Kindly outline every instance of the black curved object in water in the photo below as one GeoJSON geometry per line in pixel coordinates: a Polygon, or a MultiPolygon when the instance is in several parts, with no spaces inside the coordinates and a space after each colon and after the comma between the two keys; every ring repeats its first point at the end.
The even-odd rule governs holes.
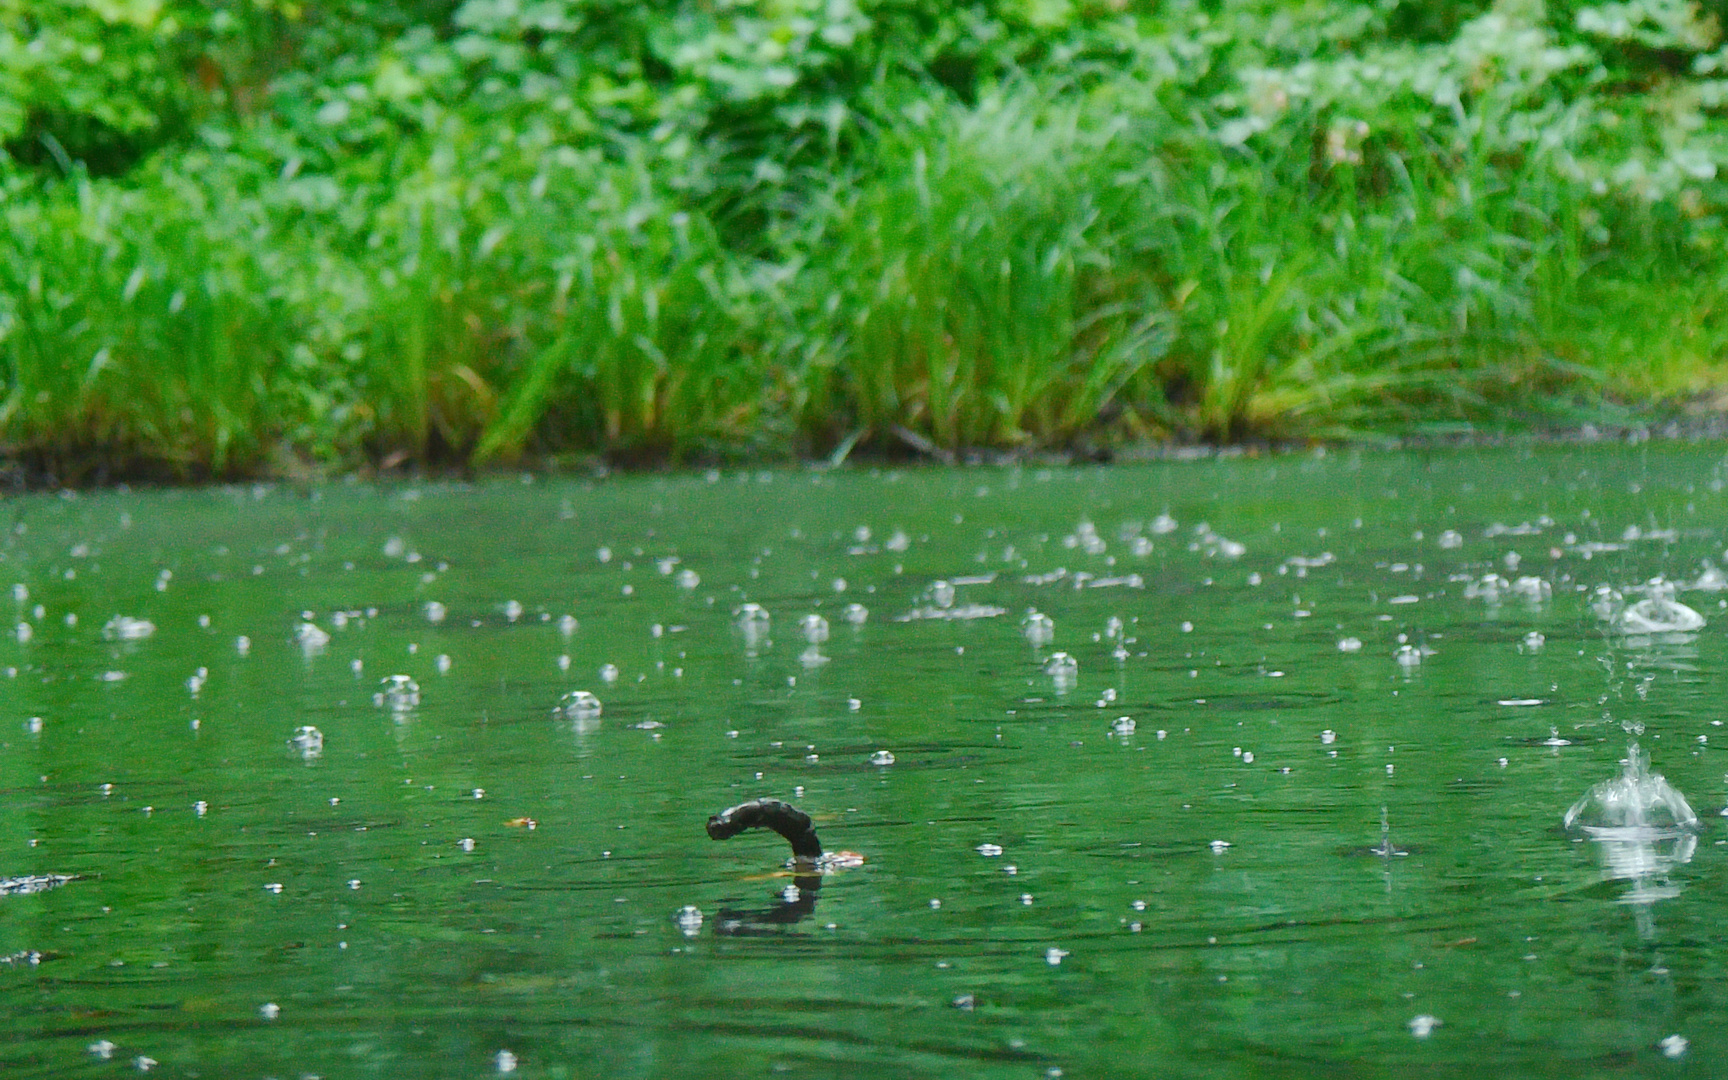
{"type": "Polygon", "coordinates": [[[774,831],[790,843],[796,859],[813,861],[822,857],[823,850],[810,817],[790,804],[775,799],[757,799],[734,806],[710,817],[706,826],[708,835],[715,840],[725,840],[749,829],[764,828],[774,831]]]}

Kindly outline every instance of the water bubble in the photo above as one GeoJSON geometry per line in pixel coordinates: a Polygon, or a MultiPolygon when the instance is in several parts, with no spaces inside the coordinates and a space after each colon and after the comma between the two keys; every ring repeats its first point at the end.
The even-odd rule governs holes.
{"type": "Polygon", "coordinates": [[[1132,717],[1124,716],[1113,721],[1112,726],[1112,730],[1118,734],[1123,735],[1132,735],[1136,730],[1137,726],[1136,722],[1132,717]]]}
{"type": "Polygon", "coordinates": [[[828,621],[819,614],[812,613],[802,617],[800,621],[800,629],[807,642],[813,645],[829,640],[830,630],[828,621]]]}
{"type": "Polygon", "coordinates": [[[1524,650],[1530,652],[1540,651],[1545,645],[1545,636],[1537,631],[1530,631],[1521,639],[1521,645],[1524,650]]]}
{"type": "Polygon", "coordinates": [[[680,931],[687,938],[697,937],[704,920],[703,914],[700,909],[694,906],[688,905],[681,908],[676,914],[674,920],[680,931]]]}
{"type": "Polygon", "coordinates": [[[683,569],[678,572],[675,578],[675,584],[680,588],[686,591],[692,591],[700,585],[701,579],[695,571],[688,569],[683,569]]]}
{"type": "Polygon", "coordinates": [[[476,841],[470,837],[461,838],[456,844],[464,853],[472,853],[476,847],[476,841]]]}
{"type": "Polygon", "coordinates": [[[585,690],[575,690],[564,694],[560,700],[559,711],[571,719],[591,719],[601,716],[602,708],[600,700],[590,692],[585,690]]]}
{"type": "Polygon", "coordinates": [[[1668,633],[1685,633],[1698,630],[1705,625],[1705,620],[1697,611],[1673,599],[1673,587],[1665,583],[1652,586],[1652,595],[1628,607],[1620,614],[1617,626],[1622,632],[1630,634],[1668,633]]]}
{"type": "Polygon", "coordinates": [[[34,631],[32,625],[26,622],[21,622],[16,625],[14,633],[17,640],[21,643],[28,643],[33,637],[34,631]]]}
{"type": "Polygon", "coordinates": [[[955,590],[953,585],[945,580],[937,580],[932,583],[930,591],[932,601],[938,608],[948,608],[952,606],[955,600],[955,590]]]}
{"type": "Polygon", "coordinates": [[[847,623],[855,627],[864,625],[868,619],[869,611],[864,605],[857,603],[849,603],[843,610],[843,617],[847,623]]]}
{"type": "Polygon", "coordinates": [[[307,761],[319,756],[323,752],[324,742],[324,737],[321,731],[312,725],[298,727],[290,741],[300,752],[307,761]]]}
{"type": "Polygon", "coordinates": [[[1028,612],[1022,623],[1022,631],[1029,643],[1036,647],[1041,647],[1050,643],[1054,636],[1054,623],[1051,617],[1034,609],[1028,612]]]}
{"type": "Polygon", "coordinates": [[[435,668],[441,674],[447,674],[450,670],[453,662],[448,654],[439,654],[435,660],[435,668]]]}
{"type": "Polygon", "coordinates": [[[910,540],[906,533],[900,529],[896,528],[884,545],[886,550],[894,552],[904,552],[909,548],[910,540]]]}
{"type": "Polygon", "coordinates": [[[295,638],[306,653],[310,654],[322,651],[328,644],[330,640],[329,634],[311,622],[301,622],[295,632],[295,638]]]}
{"type": "Polygon", "coordinates": [[[986,842],[978,845],[975,849],[979,855],[986,857],[997,857],[1003,854],[1004,850],[1000,845],[986,842]]]}
{"type": "Polygon", "coordinates": [[[1413,1018],[1406,1023],[1414,1038],[1427,1038],[1436,1026],[1440,1026],[1442,1022],[1432,1015],[1424,1014],[1413,1018]]]}
{"type": "Polygon", "coordinates": [[[1437,539],[1438,546],[1444,549],[1452,550],[1462,547],[1464,540],[1463,536],[1457,531],[1449,529],[1442,532],[1437,539]]]}
{"type": "Polygon", "coordinates": [[[105,640],[116,640],[127,641],[147,638],[155,633],[156,627],[152,621],[117,614],[105,624],[102,630],[102,635],[105,640]]]}
{"type": "Polygon", "coordinates": [[[1076,659],[1065,652],[1056,652],[1045,662],[1044,671],[1051,676],[1058,691],[1063,692],[1073,688],[1077,684],[1078,664],[1076,659]]]}
{"type": "Polygon", "coordinates": [[[243,657],[249,654],[251,646],[251,639],[245,635],[241,635],[236,638],[235,647],[238,654],[243,657]]]}
{"type": "Polygon", "coordinates": [[[1422,652],[1414,646],[1406,644],[1400,646],[1395,655],[1396,662],[1402,667],[1409,669],[1419,666],[1423,660],[1422,652]]]}
{"type": "Polygon", "coordinates": [[[1351,653],[1359,652],[1363,646],[1363,642],[1359,638],[1352,636],[1348,636],[1338,640],[1337,647],[1340,652],[1351,653]]]}
{"type": "Polygon", "coordinates": [[[259,1012],[262,1019],[271,1021],[276,1020],[279,1016],[281,1011],[280,1006],[272,1002],[268,1002],[259,1007],[259,1012]]]}
{"type": "Polygon", "coordinates": [[[1068,951],[1055,946],[1051,946],[1045,950],[1045,959],[1046,963],[1052,966],[1057,966],[1061,964],[1063,960],[1072,954],[1068,951]]]}
{"type": "Polygon", "coordinates": [[[381,682],[381,690],[374,695],[374,704],[398,712],[405,712],[417,707],[420,701],[420,687],[409,675],[398,674],[385,677],[381,682]]]}
{"type": "Polygon", "coordinates": [[[1682,794],[1670,785],[1661,774],[1649,771],[1649,757],[1633,742],[1628,748],[1628,756],[1622,760],[1622,775],[1598,783],[1568,809],[1563,817],[1563,825],[1568,829],[1577,827],[1594,836],[1613,836],[1625,831],[1666,832],[1697,829],[1698,818],[1682,794]]]}
{"type": "Polygon", "coordinates": [[[44,723],[43,718],[38,716],[33,716],[28,719],[25,724],[26,730],[32,734],[39,734],[43,731],[44,723]]]}
{"type": "Polygon", "coordinates": [[[1209,846],[1214,854],[1222,854],[1228,849],[1233,846],[1231,842],[1220,840],[1215,840],[1210,842],[1209,846]]]}
{"type": "Polygon", "coordinates": [[[443,622],[447,616],[448,612],[446,605],[437,601],[428,601],[423,606],[423,613],[427,621],[435,624],[443,622]]]}
{"type": "Polygon", "coordinates": [[[508,621],[513,623],[519,620],[524,611],[523,605],[518,601],[513,599],[505,602],[502,609],[508,621]]]}
{"type": "Polygon", "coordinates": [[[870,756],[869,760],[871,764],[881,766],[886,766],[894,764],[896,760],[895,756],[891,751],[885,750],[880,750],[875,752],[870,756]]]}
{"type": "Polygon", "coordinates": [[[1163,535],[1176,531],[1179,527],[1178,522],[1167,512],[1161,512],[1149,525],[1149,531],[1156,535],[1163,535]]]}
{"type": "Polygon", "coordinates": [[[1664,1056],[1672,1060],[1676,1060],[1684,1056],[1689,1047],[1689,1040],[1678,1034],[1671,1034],[1657,1043],[1664,1056]]]}
{"type": "Polygon", "coordinates": [[[619,676],[619,670],[616,665],[608,663],[601,666],[598,673],[600,678],[607,683],[615,683],[619,676]]]}
{"type": "Polygon", "coordinates": [[[88,1053],[102,1060],[111,1060],[114,1052],[117,1048],[117,1044],[105,1039],[91,1043],[86,1048],[88,1053]]]}
{"type": "Polygon", "coordinates": [[[518,1056],[506,1049],[501,1049],[494,1058],[498,1072],[502,1074],[514,1073],[518,1066],[518,1056]]]}
{"type": "Polygon", "coordinates": [[[1336,740],[1336,732],[1330,729],[1325,729],[1320,734],[1320,739],[1323,745],[1332,745],[1336,740]]]}
{"type": "Polygon", "coordinates": [[[401,536],[390,536],[383,546],[382,552],[385,557],[391,559],[397,559],[403,557],[407,549],[406,541],[401,536]]]}

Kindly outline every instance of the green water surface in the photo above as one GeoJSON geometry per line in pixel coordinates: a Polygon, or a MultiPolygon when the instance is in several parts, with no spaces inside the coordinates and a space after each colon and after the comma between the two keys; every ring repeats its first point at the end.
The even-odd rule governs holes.
{"type": "Polygon", "coordinates": [[[1695,634],[1625,636],[1590,609],[1600,585],[1632,602],[1652,576],[1691,584],[1728,546],[1724,448],[1648,445],[1168,462],[1134,467],[738,472],[584,480],[247,488],[12,498],[0,511],[0,879],[0,1075],[228,1077],[1242,1077],[1717,1076],[1728,1066],[1722,670],[1726,591],[1679,591],[1710,623],[1695,634]],[[1560,822],[1569,804],[1620,769],[1631,730],[1702,820],[1694,850],[1647,846],[1636,874],[1560,822]],[[789,799],[813,815],[824,843],[865,857],[789,901],[785,843],[765,832],[710,842],[705,817],[758,795],[789,799]],[[1541,578],[1552,594],[1482,596],[1486,576],[1541,578]],[[556,712],[573,690],[596,694],[599,718],[556,712]],[[418,702],[378,699],[394,674],[418,684],[418,702]],[[1050,616],[1053,640],[1028,641],[1028,609],[1050,616]],[[1058,650],[1078,663],[1072,686],[1046,668],[1058,650]],[[812,645],[799,621],[824,616],[830,636],[812,645]],[[746,603],[768,613],[767,631],[739,624],[746,603]],[[115,616],[151,622],[155,632],[127,638],[115,616]]]}

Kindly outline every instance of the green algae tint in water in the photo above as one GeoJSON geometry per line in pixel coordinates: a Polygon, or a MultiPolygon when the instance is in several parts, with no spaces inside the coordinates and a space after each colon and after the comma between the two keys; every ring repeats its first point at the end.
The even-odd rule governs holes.
{"type": "Polygon", "coordinates": [[[0,691],[0,1073],[9,1076],[399,1077],[948,1076],[1711,1076],[1728,1060],[1721,691],[1728,504],[1720,449],[1649,447],[1177,463],[1132,468],[739,474],[558,483],[256,489],[15,499],[6,505],[0,691]],[[1567,807],[1619,770],[1632,733],[1704,822],[1697,830],[1603,839],[1560,828],[1567,807]],[[760,795],[788,799],[814,815],[823,842],[867,861],[791,893],[784,842],[765,832],[710,842],[707,815],[760,795]],[[1615,629],[1660,575],[1708,625],[1687,633],[1615,629]],[[578,689],[595,694],[602,712],[557,710],[578,689]]]}

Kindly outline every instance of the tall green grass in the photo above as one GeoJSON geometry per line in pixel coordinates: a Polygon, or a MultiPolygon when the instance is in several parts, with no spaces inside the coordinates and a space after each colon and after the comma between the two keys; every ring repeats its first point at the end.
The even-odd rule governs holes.
{"type": "Polygon", "coordinates": [[[1355,127],[1326,110],[1292,111],[1244,142],[1223,137],[1224,121],[1156,79],[1121,76],[1087,85],[1010,82],[971,105],[928,93],[882,119],[830,172],[779,179],[747,234],[700,175],[710,165],[640,141],[580,150],[538,132],[457,118],[353,172],[310,175],[245,147],[157,165],[127,180],[7,180],[0,247],[0,446],[69,479],[103,469],[191,478],[379,462],[469,466],[579,453],[641,461],[924,447],[957,451],[1107,446],[1151,438],[1306,440],[1580,421],[1617,394],[1699,393],[1716,386],[1728,342],[1727,255],[1685,205],[1593,190],[1559,149],[1510,152],[1475,135],[1494,125],[1355,127]]]}

